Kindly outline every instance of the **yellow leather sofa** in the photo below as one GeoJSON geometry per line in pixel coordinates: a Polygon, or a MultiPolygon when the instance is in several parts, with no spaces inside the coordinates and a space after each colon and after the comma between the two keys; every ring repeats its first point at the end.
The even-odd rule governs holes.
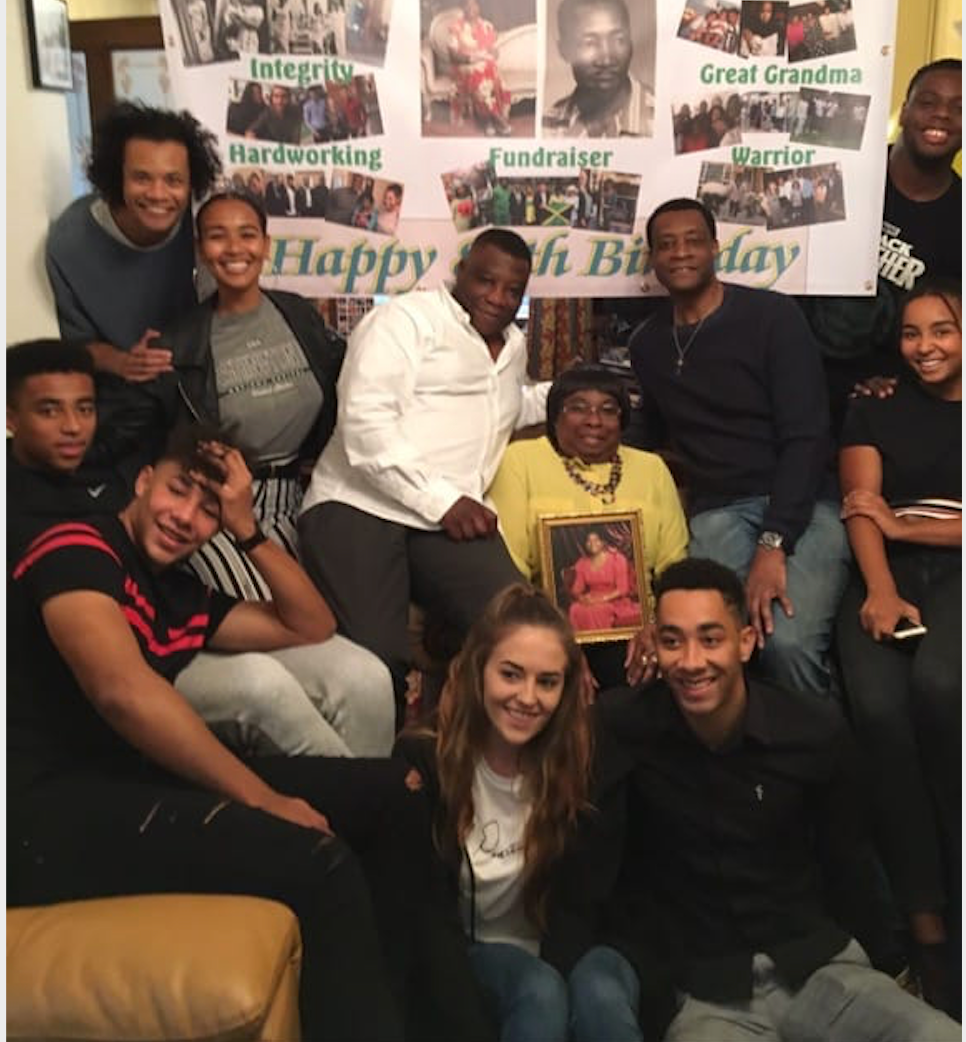
{"type": "Polygon", "coordinates": [[[223,895],[151,895],[100,899],[7,910],[7,1039],[54,1042],[151,1042],[176,1039],[180,1042],[300,1042],[297,1000],[301,942],[296,918],[286,906],[259,898],[223,895]]]}

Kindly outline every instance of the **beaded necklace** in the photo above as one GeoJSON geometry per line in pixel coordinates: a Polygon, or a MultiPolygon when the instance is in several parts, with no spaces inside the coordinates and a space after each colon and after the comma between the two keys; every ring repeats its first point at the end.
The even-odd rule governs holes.
{"type": "Polygon", "coordinates": [[[573,458],[567,457],[562,457],[565,470],[571,479],[579,486],[594,497],[600,498],[605,505],[614,504],[616,490],[620,482],[622,474],[622,459],[618,453],[611,463],[611,469],[608,481],[604,484],[588,481],[579,471],[577,462],[573,458]]]}

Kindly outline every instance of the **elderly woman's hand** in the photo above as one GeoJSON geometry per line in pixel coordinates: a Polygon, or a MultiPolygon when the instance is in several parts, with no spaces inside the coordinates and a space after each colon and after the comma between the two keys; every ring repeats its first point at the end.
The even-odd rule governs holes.
{"type": "Polygon", "coordinates": [[[656,628],[654,622],[647,622],[628,642],[624,665],[628,684],[632,686],[652,682],[658,675],[658,668],[656,652],[656,628]]]}

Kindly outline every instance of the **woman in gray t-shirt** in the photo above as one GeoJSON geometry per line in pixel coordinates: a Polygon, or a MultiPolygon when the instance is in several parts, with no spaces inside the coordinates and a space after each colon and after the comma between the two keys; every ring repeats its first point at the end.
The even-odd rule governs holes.
{"type": "MultiPolygon", "coordinates": [[[[218,285],[215,293],[162,335],[161,341],[173,351],[177,385],[171,412],[228,425],[246,448],[255,479],[256,515],[265,532],[296,556],[296,520],[302,496],[301,464],[313,465],[335,423],[335,385],[344,352],[344,342],[328,329],[310,302],[295,294],[261,290],[258,282],[270,248],[265,212],[258,201],[244,193],[228,192],[209,197],[196,216],[198,254],[218,285]]],[[[264,599],[268,594],[256,569],[226,536],[203,547],[188,564],[206,584],[246,599],[264,599]]]]}

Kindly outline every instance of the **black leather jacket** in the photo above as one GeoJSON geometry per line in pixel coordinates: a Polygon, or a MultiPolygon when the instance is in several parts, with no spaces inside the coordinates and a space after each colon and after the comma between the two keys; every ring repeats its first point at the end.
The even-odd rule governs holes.
{"type": "MultiPolygon", "coordinates": [[[[130,489],[140,467],[155,460],[172,425],[185,418],[217,423],[219,418],[213,361],[210,350],[210,330],[217,294],[205,299],[164,331],[154,343],[172,349],[174,370],[147,383],[129,383],[109,374],[98,374],[97,387],[99,422],[96,440],[85,459],[85,465],[106,468],[120,475],[130,489]]],[[[305,353],[312,372],[322,389],[323,403],[316,422],[300,449],[299,459],[315,463],[336,425],[336,385],[345,352],[345,341],[326,326],[310,302],[297,294],[271,290],[263,292],[280,312],[305,353]]]]}
{"type": "MultiPolygon", "coordinates": [[[[214,294],[162,333],[159,343],[173,351],[175,371],[172,380],[161,381],[163,402],[168,426],[181,419],[190,418],[205,422],[218,422],[219,418],[214,368],[210,348],[210,331],[216,298],[214,294]]],[[[264,294],[279,311],[305,353],[310,368],[322,391],[323,403],[316,421],[299,452],[300,459],[315,462],[335,427],[337,409],[336,385],[345,353],[345,341],[326,326],[321,317],[309,301],[297,294],[263,289],[264,294]]]]}

